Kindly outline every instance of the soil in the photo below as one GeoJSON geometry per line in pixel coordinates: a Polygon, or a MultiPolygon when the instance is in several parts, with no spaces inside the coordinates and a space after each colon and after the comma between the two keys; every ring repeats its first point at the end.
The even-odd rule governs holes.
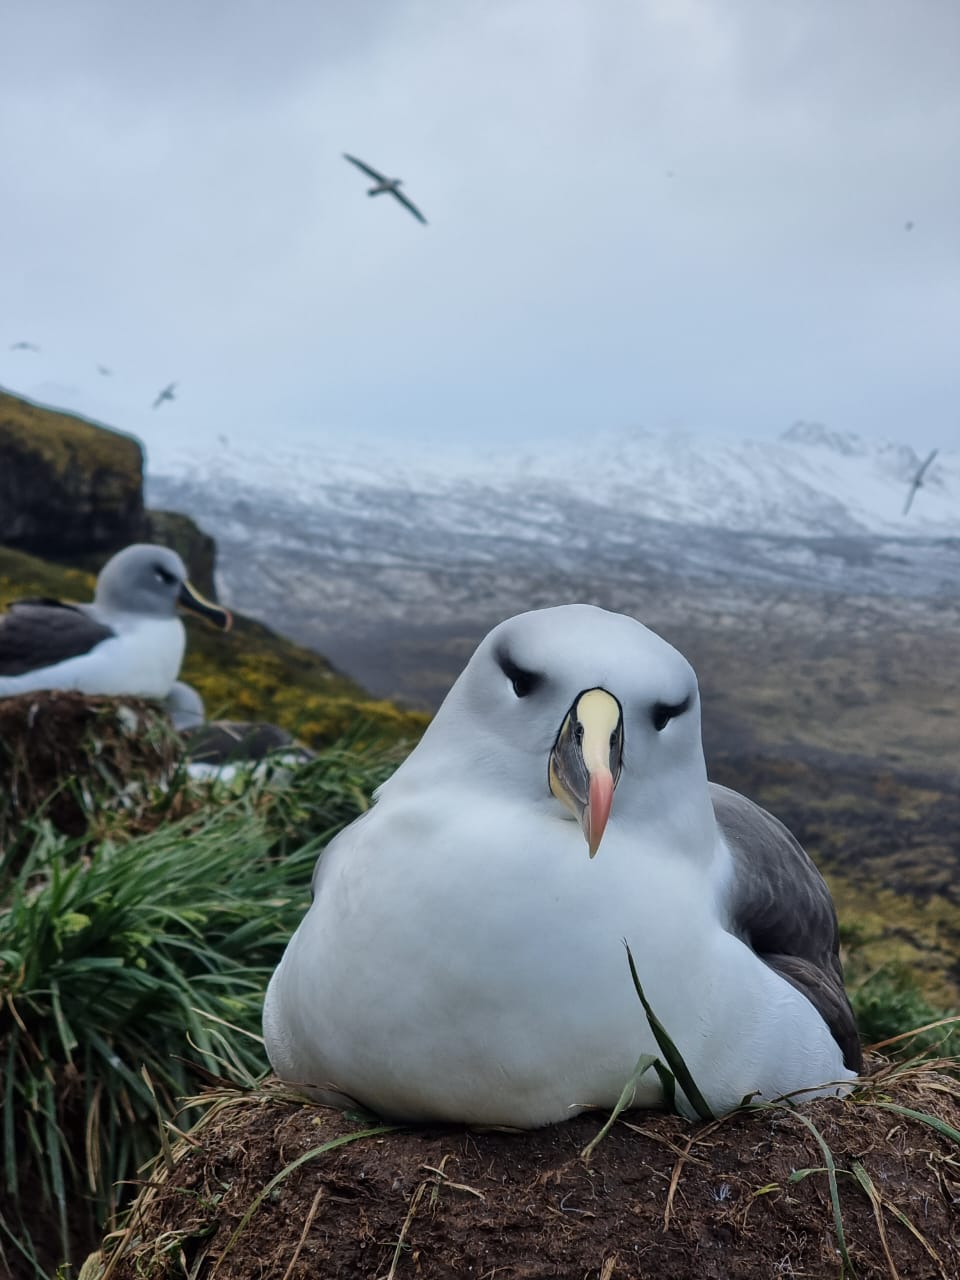
{"type": "Polygon", "coordinates": [[[384,1131],[374,1122],[305,1103],[275,1089],[222,1097],[140,1196],[125,1234],[108,1243],[109,1265],[91,1257],[86,1275],[112,1280],[190,1276],[194,1280],[301,1280],[327,1278],[474,1280],[634,1280],[757,1280],[849,1277],[954,1280],[960,1273],[960,1143],[915,1119],[883,1108],[886,1100],[960,1124],[960,1086],[954,1078],[910,1071],[896,1079],[882,1076],[856,1098],[821,1100],[804,1109],[833,1153],[849,1267],[842,1262],[822,1148],[798,1111],[782,1106],[741,1112],[704,1126],[656,1113],[627,1112],[584,1160],[582,1150],[600,1131],[605,1117],[591,1113],[534,1133],[435,1127],[384,1131]],[[860,1168],[875,1200],[854,1175],[860,1168]]]}
{"type": "Polygon", "coordinates": [[[105,804],[123,802],[129,783],[145,784],[169,775],[182,748],[160,709],[142,700],[90,697],[75,692],[47,691],[0,699],[0,850],[12,843],[28,818],[42,816],[64,835],[79,836],[86,832],[96,810],[105,804]]]}

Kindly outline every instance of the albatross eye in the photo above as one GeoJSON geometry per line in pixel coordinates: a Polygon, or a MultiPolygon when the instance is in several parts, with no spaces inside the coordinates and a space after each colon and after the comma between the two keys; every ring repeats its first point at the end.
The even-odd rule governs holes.
{"type": "Polygon", "coordinates": [[[175,575],[161,565],[154,565],[155,574],[159,581],[167,585],[173,585],[177,580],[175,575]]]}
{"type": "Polygon", "coordinates": [[[542,682],[543,678],[539,673],[531,672],[520,667],[505,653],[499,653],[496,659],[501,670],[510,682],[517,698],[523,698],[533,693],[542,682]]]}
{"type": "Polygon", "coordinates": [[[681,702],[674,704],[657,702],[652,709],[651,716],[653,725],[657,732],[661,732],[671,720],[685,712],[691,706],[691,699],[689,695],[681,702]]]}

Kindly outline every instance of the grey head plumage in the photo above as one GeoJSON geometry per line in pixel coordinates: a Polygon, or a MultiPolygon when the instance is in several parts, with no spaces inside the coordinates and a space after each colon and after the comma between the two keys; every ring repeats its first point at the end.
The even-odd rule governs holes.
{"type": "Polygon", "coordinates": [[[133,613],[159,617],[172,617],[175,613],[181,586],[187,581],[187,570],[182,558],[170,548],[152,544],[133,544],[114,555],[101,570],[96,583],[95,604],[98,609],[112,613],[133,613]]]}
{"type": "Polygon", "coordinates": [[[156,544],[132,544],[116,554],[106,564],[98,576],[92,613],[102,621],[118,614],[133,614],[156,618],[174,618],[178,606],[199,614],[224,630],[229,629],[232,620],[228,611],[204,598],[189,581],[186,567],[181,557],[172,549],[156,544]]]}

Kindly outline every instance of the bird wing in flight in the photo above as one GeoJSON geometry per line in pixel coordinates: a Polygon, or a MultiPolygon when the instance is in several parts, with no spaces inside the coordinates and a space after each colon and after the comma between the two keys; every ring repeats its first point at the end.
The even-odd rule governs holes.
{"type": "Polygon", "coordinates": [[[915,495],[923,483],[923,477],[926,471],[937,455],[938,449],[934,448],[924,461],[914,476],[910,483],[910,487],[904,508],[903,515],[908,513],[915,495]]]}
{"type": "Polygon", "coordinates": [[[938,449],[934,448],[921,465],[915,477],[915,483],[920,484],[926,471],[937,455],[938,449]]]}
{"type": "Polygon", "coordinates": [[[398,190],[392,190],[390,193],[414,215],[422,224],[427,225],[427,221],[418,208],[414,205],[412,201],[398,190]]]}
{"type": "Polygon", "coordinates": [[[343,153],[344,158],[370,177],[378,181],[383,182],[389,181],[384,174],[379,172],[355,157],[347,153],[343,153]]]}

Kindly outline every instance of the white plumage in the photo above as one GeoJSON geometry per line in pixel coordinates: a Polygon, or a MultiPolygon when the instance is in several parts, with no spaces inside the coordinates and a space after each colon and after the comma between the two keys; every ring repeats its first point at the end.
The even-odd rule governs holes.
{"type": "Polygon", "coordinates": [[[176,611],[179,606],[200,614],[226,630],[232,621],[229,612],[203,598],[190,583],[181,557],[168,548],[151,544],[134,544],[115,554],[99,573],[94,602],[73,604],[47,599],[16,601],[0,619],[0,697],[51,689],[71,690],[93,695],[117,695],[165,698],[176,679],[184,654],[186,634],[176,611]]]}
{"type": "MultiPolygon", "coordinates": [[[[696,678],[683,656],[632,619],[585,606],[567,606],[512,618],[485,638],[414,752],[380,791],[375,806],[331,843],[316,868],[313,901],[271,981],[264,1010],[265,1045],[277,1074],[330,1101],[353,1099],[388,1117],[534,1127],[568,1117],[584,1106],[613,1106],[641,1053],[659,1053],[631,981],[623,941],[629,941],[648,1000],[675,1041],[712,1109],[721,1113],[756,1091],[767,1097],[850,1079],[841,1049],[813,1001],[754,952],[736,912],[747,872],[717,823],[701,750],[696,678]],[[585,691],[613,694],[623,716],[618,729],[586,712],[585,691]],[[614,786],[616,790],[595,859],[583,843],[614,786]]],[[[638,1089],[637,1105],[660,1104],[658,1078],[649,1072],[638,1089]]],[[[819,877],[808,862],[794,874],[819,877]]]]}

